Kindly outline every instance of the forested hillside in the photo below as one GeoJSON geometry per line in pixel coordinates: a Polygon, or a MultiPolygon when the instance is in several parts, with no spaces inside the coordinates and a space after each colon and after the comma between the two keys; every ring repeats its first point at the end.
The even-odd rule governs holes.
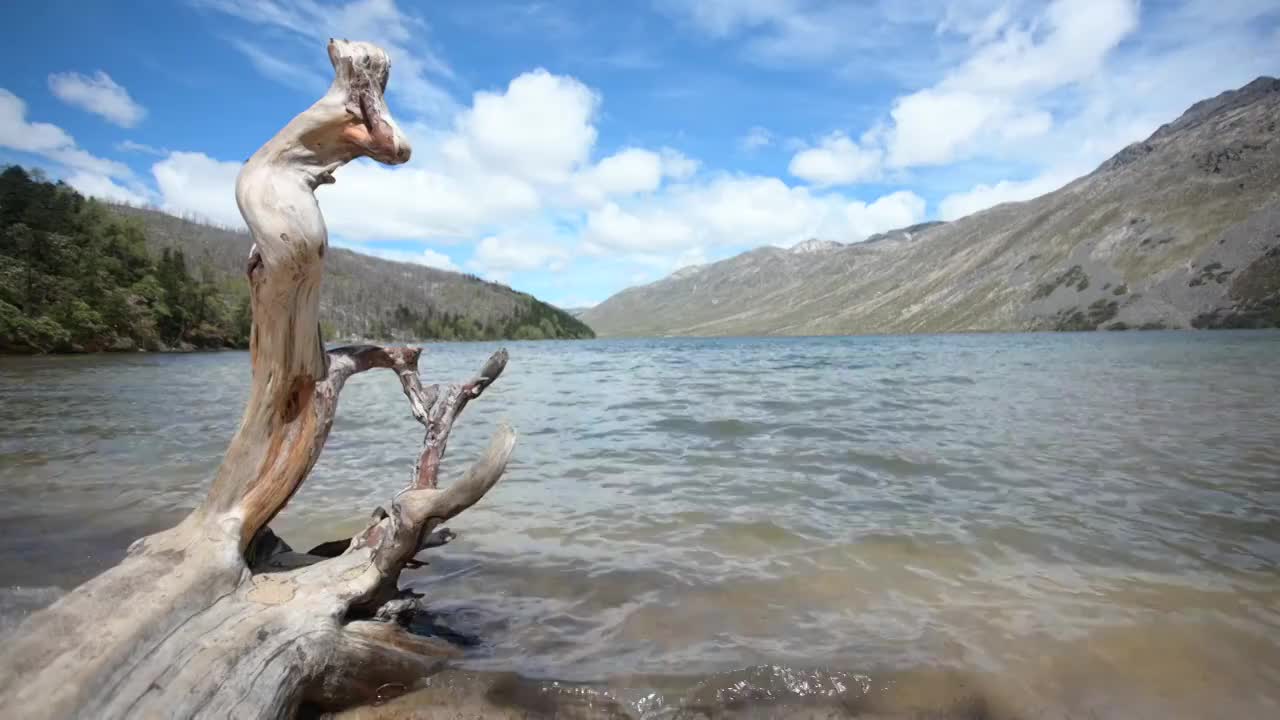
{"type": "MultiPolygon", "coordinates": [[[[251,243],[246,233],[207,226],[154,211],[107,205],[85,198],[66,185],[47,181],[41,174],[13,166],[0,173],[0,352],[32,353],[235,348],[247,347],[251,318],[243,265],[251,243]]],[[[591,329],[572,316],[533,297],[475,277],[378,259],[335,248],[328,253],[322,295],[322,329],[327,340],[533,339],[593,337],[591,329]]]]}
{"type": "MultiPolygon", "coordinates": [[[[326,340],[376,339],[405,341],[434,339],[459,340],[573,338],[595,337],[592,329],[569,313],[506,286],[472,276],[419,265],[389,261],[330,246],[325,257],[325,272],[321,294],[321,320],[326,340]]],[[[244,265],[252,243],[246,232],[210,226],[152,210],[117,205],[116,212],[142,221],[149,246],[158,254],[165,248],[182,248],[192,266],[208,269],[212,275],[242,283],[244,265]]]]}
{"type": "Polygon", "coordinates": [[[246,347],[250,323],[247,293],[242,289],[238,294],[209,276],[193,276],[181,249],[149,253],[140,221],[122,217],[96,201],[86,199],[63,184],[53,184],[16,166],[0,172],[0,352],[39,352],[246,347]]]}

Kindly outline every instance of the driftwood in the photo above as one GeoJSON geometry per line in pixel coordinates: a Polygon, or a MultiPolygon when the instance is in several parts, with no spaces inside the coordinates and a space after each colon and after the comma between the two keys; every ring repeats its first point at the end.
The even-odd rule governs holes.
{"type": "Polygon", "coordinates": [[[436,526],[474,504],[499,480],[514,446],[514,431],[500,426],[483,456],[457,481],[438,487],[438,476],[453,424],[466,405],[500,375],[508,358],[504,350],[493,355],[472,381],[448,387],[424,386],[418,375],[419,349],[357,346],[325,352],[318,330],[318,300],[328,233],[313,191],[344,164],[361,155],[390,165],[406,162],[411,151],[383,101],[390,63],[382,49],[365,43],[330,40],[328,51],[337,76],[325,96],[289,123],[246,162],[237,181],[236,198],[254,241],[247,268],[252,297],[251,386],[243,418],[204,501],[177,527],[137,540],[118,564],[27,619],[0,652],[0,715],[25,718],[220,717],[288,717],[304,707],[326,710],[351,706],[412,684],[435,670],[453,650],[446,644],[410,634],[398,623],[417,601],[396,588],[400,573],[422,548],[449,539],[436,526]],[[311,471],[330,431],[343,385],[351,375],[373,369],[393,370],[426,435],[409,484],[353,538],[297,554],[266,528],[311,471]]]}

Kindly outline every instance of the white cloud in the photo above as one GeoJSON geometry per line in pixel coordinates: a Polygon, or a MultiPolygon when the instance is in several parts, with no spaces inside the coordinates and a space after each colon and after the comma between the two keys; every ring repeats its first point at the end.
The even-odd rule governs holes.
{"type": "Polygon", "coordinates": [[[241,167],[240,163],[219,161],[197,152],[173,152],[165,159],[155,164],[152,169],[161,198],[161,209],[180,215],[191,216],[225,226],[242,227],[243,221],[235,201],[234,192],[235,181],[241,167]]]}
{"type": "Polygon", "coordinates": [[[513,230],[502,234],[486,237],[479,242],[468,265],[487,276],[498,277],[509,277],[510,273],[543,270],[558,272],[564,269],[570,257],[570,253],[560,245],[530,236],[520,231],[513,230]]]}
{"type": "Polygon", "coordinates": [[[660,155],[651,151],[637,148],[628,148],[601,160],[594,166],[580,174],[576,182],[576,192],[589,204],[597,204],[608,196],[629,195],[656,190],[660,185],[663,174],[663,163],[660,155]]]}
{"type": "Polygon", "coordinates": [[[678,214],[658,208],[650,208],[639,214],[624,210],[615,203],[609,203],[603,207],[589,213],[586,227],[583,235],[585,242],[584,250],[590,254],[604,255],[612,251],[649,251],[678,250],[694,241],[695,235],[693,228],[678,214]]]}
{"type": "Polygon", "coordinates": [[[126,89],[118,84],[104,71],[99,70],[92,77],[74,72],[49,74],[48,81],[51,92],[62,101],[102,117],[119,126],[129,128],[136,126],[146,115],[146,109],[132,99],[126,89]]]}
{"type": "Polygon", "coordinates": [[[754,126],[740,139],[739,144],[746,152],[752,152],[770,145],[773,141],[772,133],[766,128],[759,126],[754,126]]]}
{"type": "Polygon", "coordinates": [[[899,99],[891,112],[894,124],[888,143],[888,162],[897,167],[947,164],[977,150],[980,142],[997,147],[1004,143],[1040,136],[1049,131],[1052,125],[1052,117],[1048,112],[1020,107],[1005,99],[960,91],[924,90],[899,99]]]}
{"type": "Polygon", "coordinates": [[[601,300],[576,295],[572,296],[560,297],[552,301],[549,301],[552,305],[561,309],[584,309],[593,307],[601,302],[601,300]]]}
{"type": "Polygon", "coordinates": [[[541,208],[543,200],[537,188],[521,179],[499,174],[438,172],[415,167],[394,169],[378,166],[370,162],[356,162],[337,173],[337,184],[321,188],[317,195],[331,232],[355,240],[404,240],[427,239],[439,242],[453,242],[532,214],[541,208]]]}
{"type": "Polygon", "coordinates": [[[0,88],[0,146],[20,151],[41,154],[67,147],[72,147],[75,143],[72,137],[60,128],[48,123],[26,121],[26,105],[23,100],[7,90],[0,88]]]}
{"type": "Polygon", "coordinates": [[[897,167],[946,164],[973,154],[998,154],[1005,145],[1045,135],[1053,125],[1051,113],[1035,104],[1044,94],[1091,79],[1098,74],[1108,54],[1138,27],[1138,0],[1055,0],[1033,18],[1017,18],[1007,11],[996,11],[970,29],[969,40],[979,43],[971,55],[934,86],[896,99],[891,114],[893,124],[888,137],[888,162],[897,167]]]}
{"type": "Polygon", "coordinates": [[[541,69],[514,78],[503,93],[481,92],[475,94],[472,107],[461,114],[456,121],[454,135],[443,144],[442,151],[447,159],[463,167],[474,165],[539,183],[558,183],[566,181],[572,173],[587,161],[597,136],[594,120],[600,100],[595,93],[572,77],[556,75],[541,69]]]}
{"type": "Polygon", "coordinates": [[[708,259],[704,248],[700,247],[696,247],[687,250],[678,255],[672,264],[671,270],[679,270],[685,268],[699,266],[707,263],[708,259]]]}
{"type": "Polygon", "coordinates": [[[131,177],[132,173],[127,166],[117,161],[98,157],[78,147],[63,147],[41,153],[46,157],[58,163],[83,172],[112,177],[122,178],[131,177]]]}
{"type": "Polygon", "coordinates": [[[939,217],[948,221],[957,219],[1002,203],[1027,200],[1052,191],[1071,179],[1062,177],[1057,173],[1048,173],[1023,181],[1015,181],[1003,180],[993,184],[979,184],[968,191],[949,195],[942,200],[939,206],[939,217]]]}
{"type": "Polygon", "coordinates": [[[68,185],[83,194],[112,202],[121,203],[138,206],[144,206],[150,203],[150,197],[142,192],[129,188],[117,183],[110,178],[99,174],[77,171],[65,179],[68,185]]]}
{"type": "MultiPolygon", "coordinates": [[[[417,152],[409,167],[390,168],[363,161],[350,164],[337,175],[338,183],[321,188],[317,195],[332,234],[354,241],[406,239],[456,241],[514,221],[538,211],[557,187],[566,184],[590,155],[596,131],[592,122],[597,102],[593,93],[574,79],[539,71],[519,76],[511,82],[506,93],[481,92],[476,94],[476,107],[459,115],[452,132],[434,132],[413,124],[409,127],[417,152]]],[[[199,153],[173,153],[154,168],[165,206],[177,212],[191,212],[226,224],[240,224],[234,201],[234,183],[239,163],[220,162],[199,153]]]]}
{"type": "MultiPolygon", "coordinates": [[[[761,0],[693,2],[667,1],[706,32],[719,37],[740,33],[751,56],[773,62],[801,61],[848,62],[855,73],[873,56],[877,73],[896,63],[911,67],[914,74],[937,61],[923,59],[924,49],[938,57],[959,59],[933,83],[896,98],[889,113],[889,125],[855,143],[846,133],[830,136],[817,147],[803,149],[792,159],[791,174],[821,186],[841,185],[875,176],[881,162],[892,168],[945,165],[974,156],[999,156],[1027,150],[1032,142],[1052,132],[1055,123],[1048,95],[1085,83],[1099,75],[1108,56],[1138,28],[1139,0],[1058,0],[1045,4],[956,0],[948,3],[854,4],[821,1],[761,0]],[[935,28],[935,46],[919,43],[923,27],[935,28]],[[908,44],[893,40],[909,29],[915,35],[908,44]],[[959,48],[947,42],[960,34],[966,43],[959,48]],[[847,32],[849,27],[860,27],[861,33],[847,32]]],[[[744,149],[758,146],[767,136],[753,133],[742,140],[744,149]]]]}
{"type": "Polygon", "coordinates": [[[998,31],[991,32],[995,37],[980,47],[958,70],[949,74],[942,84],[951,89],[1007,95],[1043,92],[1090,78],[1100,70],[1106,57],[1124,38],[1137,29],[1139,21],[1139,0],[1056,0],[1047,5],[1041,15],[1023,22],[1011,21],[998,31]]]}
{"type": "MultiPolygon", "coordinates": [[[[538,70],[515,77],[504,92],[476,92],[474,107],[460,112],[449,131],[433,130],[420,124],[407,125],[416,153],[409,166],[394,169],[361,160],[338,172],[336,185],[322,187],[317,193],[332,235],[355,242],[377,240],[424,240],[447,243],[488,236],[544,212],[572,212],[581,207],[598,207],[609,199],[658,191],[664,179],[687,180],[697,171],[698,163],[673,149],[626,148],[591,165],[590,161],[597,133],[594,123],[599,101],[595,93],[575,79],[538,70]]],[[[166,208],[205,216],[222,223],[239,223],[232,198],[237,164],[219,163],[207,157],[175,153],[155,168],[166,208]]]]}
{"type": "Polygon", "coordinates": [[[462,272],[461,268],[455,264],[449,256],[443,253],[427,248],[420,250],[408,250],[374,247],[332,239],[330,244],[335,247],[344,248],[357,253],[393,261],[420,265],[453,272],[462,272]]]}
{"type": "Polygon", "coordinates": [[[601,160],[594,165],[582,171],[574,178],[573,191],[576,200],[586,206],[598,206],[610,197],[621,197],[653,192],[659,188],[664,177],[683,181],[696,173],[699,163],[670,148],[664,148],[659,152],[636,148],[627,148],[601,160]]]}
{"type": "Polygon", "coordinates": [[[822,139],[818,147],[802,150],[793,157],[789,165],[789,172],[794,176],[820,187],[844,185],[876,178],[880,171],[882,152],[876,147],[861,147],[843,133],[837,132],[822,139]]]}
{"type": "Polygon", "coordinates": [[[127,166],[116,161],[98,157],[78,147],[73,137],[57,126],[39,122],[27,122],[25,101],[0,87],[0,147],[36,155],[73,172],[67,181],[83,193],[108,200],[142,204],[148,201],[148,191],[134,182],[132,173],[127,166]],[[125,181],[127,186],[116,182],[112,178],[125,181]]]}
{"type": "Polygon", "coordinates": [[[613,202],[589,213],[583,236],[585,252],[595,255],[613,255],[652,265],[673,264],[672,258],[697,250],[697,255],[686,256],[687,262],[701,262],[707,247],[750,247],[767,244],[787,246],[814,236],[847,242],[860,241],[868,235],[921,221],[926,203],[912,192],[894,192],[868,204],[835,194],[816,194],[804,187],[791,187],[774,177],[725,175],[701,185],[678,186],[625,208],[613,202]]]}
{"type": "Polygon", "coordinates": [[[848,229],[848,237],[861,240],[877,233],[908,226],[921,222],[925,218],[926,204],[922,198],[910,191],[899,191],[881,197],[869,204],[858,201],[851,202],[845,206],[844,211],[848,229]]]}
{"type": "MultiPolygon", "coordinates": [[[[941,218],[954,219],[1003,202],[1025,200],[1053,190],[1090,171],[1127,144],[1148,137],[1158,126],[1175,118],[1195,102],[1274,71],[1274,40],[1266,35],[1256,18],[1269,11],[1274,21],[1280,14],[1273,8],[1268,11],[1263,4],[1225,0],[1191,0],[1158,14],[1144,5],[1143,29],[1126,50],[1100,67],[1100,48],[1113,41],[1120,30],[1130,27],[1131,4],[1115,3],[1091,5],[1086,9],[1110,18],[1110,27],[1099,27],[1097,19],[1078,18],[1081,29],[1069,33],[1075,38],[1087,33],[1095,36],[1064,52],[1085,54],[1064,59],[1064,66],[1053,70],[1050,76],[1073,81],[1072,94],[1059,102],[1061,119],[1035,140],[993,143],[985,153],[1024,166],[1021,177],[977,184],[969,190],[946,197],[938,206],[941,218]]],[[[1020,70],[1002,78],[994,76],[983,81],[1004,86],[1031,83],[1020,70]]],[[[1069,8],[1056,4],[1049,12],[1064,12],[1069,8]]],[[[1031,66],[1045,61],[1031,59],[1031,66]]]]}
{"type": "Polygon", "coordinates": [[[698,160],[690,158],[675,149],[664,147],[660,152],[662,160],[662,171],[664,176],[678,180],[686,180],[695,175],[701,164],[698,160]]]}

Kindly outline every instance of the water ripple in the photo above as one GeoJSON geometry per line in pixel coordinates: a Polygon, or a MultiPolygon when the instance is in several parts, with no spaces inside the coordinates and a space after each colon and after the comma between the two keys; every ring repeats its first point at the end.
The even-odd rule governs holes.
{"type": "MultiPolygon", "coordinates": [[[[481,451],[493,423],[506,419],[522,432],[504,484],[452,526],[461,537],[405,579],[433,600],[418,629],[462,644],[466,671],[501,670],[586,684],[554,687],[562,701],[613,707],[624,716],[662,717],[755,705],[846,715],[925,716],[943,706],[965,717],[1255,717],[1280,715],[1280,648],[1280,336],[1274,333],[1134,334],[691,340],[512,344],[510,369],[457,429],[450,449],[455,468],[481,451]]],[[[199,500],[238,420],[249,365],[244,354],[0,359],[1,568],[11,591],[0,594],[0,626],[117,559],[130,539],[171,523],[199,500]]],[[[420,436],[392,377],[371,373],[351,380],[333,434],[313,475],[274,526],[301,546],[347,534],[405,483],[420,436]]],[[[423,359],[429,379],[467,378],[492,348],[487,345],[432,345],[423,359]]],[[[446,676],[460,687],[488,682],[466,674],[446,676]]]]}

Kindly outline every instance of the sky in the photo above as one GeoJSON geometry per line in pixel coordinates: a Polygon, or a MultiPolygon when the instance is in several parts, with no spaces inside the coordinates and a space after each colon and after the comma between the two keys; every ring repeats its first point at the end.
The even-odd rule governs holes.
{"type": "Polygon", "coordinates": [[[593,305],[625,287],[655,281],[682,267],[714,261],[763,245],[788,246],[812,237],[847,242],[926,220],[954,219],[1002,202],[1028,199],[1063,185],[1205,98],[1280,70],[1280,3],[1270,0],[576,0],[529,2],[353,0],[148,0],[110,2],[55,1],[4,5],[0,37],[10,50],[0,71],[0,163],[36,167],[89,195],[161,209],[225,226],[243,227],[232,192],[239,165],[291,118],[323,94],[332,76],[324,46],[329,36],[377,42],[393,57],[388,105],[415,148],[411,162],[394,169],[356,160],[317,192],[334,244],[363,253],[481,275],[567,308],[593,305]]]}

